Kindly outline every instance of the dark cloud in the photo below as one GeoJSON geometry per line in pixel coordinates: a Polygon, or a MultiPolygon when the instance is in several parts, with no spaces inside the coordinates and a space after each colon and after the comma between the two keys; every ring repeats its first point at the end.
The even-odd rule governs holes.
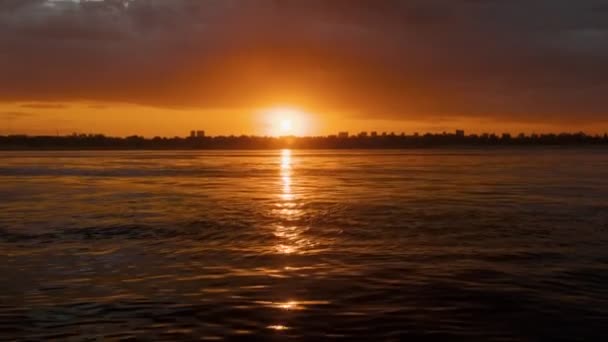
{"type": "Polygon", "coordinates": [[[229,0],[122,0],[88,1],[0,0],[0,74],[5,82],[0,83],[0,101],[65,101],[78,100],[131,102],[157,106],[242,107],[277,101],[314,102],[325,108],[354,109],[366,116],[415,119],[443,116],[465,116],[534,121],[607,120],[608,66],[608,8],[604,0],[515,0],[511,1],[453,0],[329,0],[323,1],[277,0],[243,1],[229,0]]]}

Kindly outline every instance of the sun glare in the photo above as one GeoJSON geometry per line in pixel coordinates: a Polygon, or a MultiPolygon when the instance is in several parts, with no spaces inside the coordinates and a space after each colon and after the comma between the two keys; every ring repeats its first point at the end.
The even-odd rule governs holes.
{"type": "Polygon", "coordinates": [[[310,116],[305,112],[296,108],[284,107],[274,107],[263,111],[266,129],[266,134],[274,136],[304,135],[309,134],[310,124],[310,116]]]}
{"type": "Polygon", "coordinates": [[[291,120],[287,118],[283,119],[281,119],[280,126],[281,132],[287,134],[291,133],[292,129],[293,129],[293,125],[291,120]]]}

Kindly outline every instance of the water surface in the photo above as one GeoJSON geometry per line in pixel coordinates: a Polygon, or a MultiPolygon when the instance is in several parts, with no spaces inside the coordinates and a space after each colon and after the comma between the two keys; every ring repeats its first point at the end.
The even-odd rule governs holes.
{"type": "Polygon", "coordinates": [[[10,152],[0,152],[0,336],[4,339],[84,339],[107,338],[204,339],[267,338],[414,340],[597,340],[608,335],[608,154],[603,149],[533,149],[366,151],[330,151],[10,152]]]}

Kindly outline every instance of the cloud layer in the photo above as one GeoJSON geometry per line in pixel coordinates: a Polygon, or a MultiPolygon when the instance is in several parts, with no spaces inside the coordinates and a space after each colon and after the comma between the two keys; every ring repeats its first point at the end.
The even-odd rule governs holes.
{"type": "Polygon", "coordinates": [[[321,107],[355,112],[364,117],[419,119],[431,117],[475,117],[505,120],[551,122],[608,121],[608,5],[603,0],[515,0],[511,1],[449,0],[376,1],[370,0],[282,1],[192,0],[71,0],[1,0],[0,6],[0,101],[122,101],[154,106],[210,108],[237,108],[264,105],[277,101],[311,104],[321,107]]]}

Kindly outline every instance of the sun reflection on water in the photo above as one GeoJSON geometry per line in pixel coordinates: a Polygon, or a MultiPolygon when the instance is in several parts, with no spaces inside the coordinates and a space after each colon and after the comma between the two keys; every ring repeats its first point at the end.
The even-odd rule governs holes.
{"type": "Polygon", "coordinates": [[[287,149],[285,149],[281,151],[281,168],[282,170],[291,169],[291,150],[287,149]]]}
{"type": "MultiPolygon", "coordinates": [[[[302,206],[302,200],[306,197],[298,187],[295,177],[296,171],[293,165],[292,154],[290,150],[286,149],[281,151],[280,158],[279,176],[277,189],[278,195],[278,199],[272,210],[272,214],[275,220],[273,233],[277,240],[274,246],[275,252],[286,257],[293,255],[303,254],[309,252],[314,243],[306,234],[309,228],[309,223],[304,220],[306,213],[302,206]]],[[[261,304],[286,312],[305,310],[306,302],[291,300],[276,302],[266,302],[261,304]]],[[[276,331],[281,331],[290,329],[287,325],[276,324],[267,327],[276,331]]],[[[285,272],[293,272],[299,269],[285,266],[285,272]]]]}
{"type": "Polygon", "coordinates": [[[288,149],[281,150],[280,161],[280,181],[281,189],[279,195],[280,199],[276,205],[276,209],[273,212],[278,221],[275,228],[274,235],[282,241],[276,244],[275,248],[278,253],[286,255],[303,252],[302,248],[311,243],[306,239],[302,238],[302,232],[308,228],[297,224],[287,224],[292,222],[297,223],[297,220],[303,215],[303,211],[298,205],[296,196],[292,188],[293,180],[292,151],[288,149]]]}
{"type": "Polygon", "coordinates": [[[286,204],[290,201],[294,200],[295,197],[292,193],[291,185],[292,183],[292,166],[291,151],[287,149],[281,151],[281,170],[282,192],[280,195],[281,199],[285,202],[281,204],[286,204]]]}
{"type": "Polygon", "coordinates": [[[288,330],[289,328],[287,326],[281,325],[272,325],[267,328],[270,329],[278,331],[288,330]]]}

